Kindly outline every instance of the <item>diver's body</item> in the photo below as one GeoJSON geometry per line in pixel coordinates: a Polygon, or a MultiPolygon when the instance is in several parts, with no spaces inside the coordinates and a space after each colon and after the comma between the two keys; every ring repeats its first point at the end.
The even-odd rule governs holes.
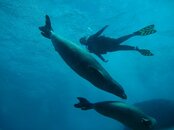
{"type": "Polygon", "coordinates": [[[132,37],[137,36],[143,36],[151,34],[156,32],[156,30],[154,30],[154,25],[150,25],[138,31],[128,35],[126,35],[116,39],[114,38],[106,37],[102,35],[101,35],[108,26],[109,25],[106,25],[100,30],[96,33],[92,35],[87,38],[88,37],[83,37],[80,39],[80,43],[86,46],[89,51],[90,52],[95,54],[101,59],[106,62],[108,60],[105,60],[102,56],[102,54],[106,54],[108,52],[112,52],[122,50],[132,50],[140,52],[142,55],[147,56],[151,56],[153,55],[149,50],[145,49],[140,49],[137,47],[126,45],[122,45],[120,44],[132,37]]]}

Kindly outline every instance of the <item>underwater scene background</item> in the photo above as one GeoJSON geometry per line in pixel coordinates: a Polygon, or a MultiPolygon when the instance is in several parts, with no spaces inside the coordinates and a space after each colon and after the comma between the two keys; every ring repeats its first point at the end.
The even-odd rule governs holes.
{"type": "MultiPolygon", "coordinates": [[[[123,130],[124,126],[119,122],[100,115],[93,110],[85,111],[78,110],[73,106],[77,101],[76,97],[84,97],[88,99],[92,102],[107,101],[121,101],[132,104],[154,99],[161,99],[174,100],[174,77],[173,75],[174,67],[174,0],[95,0],[12,0],[0,0],[0,93],[0,130],[93,130],[123,130]],[[123,44],[136,46],[149,49],[155,54],[151,57],[145,57],[134,51],[121,51],[110,53],[103,56],[110,61],[105,63],[92,54],[111,75],[111,76],[123,86],[128,97],[128,100],[123,100],[109,93],[99,90],[87,81],[83,79],[70,69],[55,51],[50,41],[42,37],[39,32],[38,27],[44,23],[44,19],[45,13],[49,15],[52,21],[52,25],[56,33],[72,41],[82,47],[79,42],[79,38],[83,36],[92,34],[105,25],[109,25],[109,27],[104,33],[104,35],[116,38],[133,32],[147,25],[154,24],[157,31],[157,33],[144,37],[135,37],[128,40],[123,44]]],[[[174,119],[169,119],[174,125],[174,119]]],[[[169,115],[174,113],[173,110],[169,115]]]]}

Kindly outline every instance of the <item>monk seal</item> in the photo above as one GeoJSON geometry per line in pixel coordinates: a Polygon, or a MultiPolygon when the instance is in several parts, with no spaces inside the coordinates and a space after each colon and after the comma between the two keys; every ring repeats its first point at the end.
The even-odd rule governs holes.
{"type": "Polygon", "coordinates": [[[87,110],[92,109],[96,110],[97,112],[103,115],[111,118],[116,120],[120,122],[126,126],[132,129],[133,130],[153,130],[156,125],[156,120],[152,117],[149,116],[144,113],[139,109],[135,107],[122,102],[116,101],[108,101],[93,103],[91,103],[86,99],[82,97],[78,97],[79,103],[75,104],[74,106],[83,110],[87,110]]]}
{"type": "Polygon", "coordinates": [[[121,85],[112,78],[109,74],[97,61],[90,53],[85,50],[84,50],[77,45],[72,42],[65,39],[60,36],[56,35],[53,31],[52,26],[51,28],[51,23],[50,19],[48,15],[46,15],[46,17],[45,26],[43,26],[39,27],[40,30],[42,35],[47,38],[50,39],[51,39],[53,45],[55,49],[60,55],[67,64],[79,75],[90,82],[91,83],[98,88],[113,94],[120,97],[120,98],[127,99],[127,97],[121,85]]]}
{"type": "MultiPolygon", "coordinates": [[[[174,100],[164,99],[150,99],[152,100],[148,100],[136,103],[133,105],[137,107],[147,114],[155,118],[157,122],[158,122],[156,128],[155,126],[155,130],[164,130],[171,129],[173,128],[174,130],[174,100]]],[[[127,129],[125,128],[124,130],[131,130],[127,128],[127,129]]]]}

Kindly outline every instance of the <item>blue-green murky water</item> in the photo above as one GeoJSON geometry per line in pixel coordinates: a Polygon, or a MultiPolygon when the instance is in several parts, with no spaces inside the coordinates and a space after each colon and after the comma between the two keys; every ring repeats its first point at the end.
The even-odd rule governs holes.
{"type": "Polygon", "coordinates": [[[0,92],[0,129],[5,130],[93,130],[97,129],[102,130],[122,130],[123,126],[116,121],[102,116],[94,111],[80,111],[72,106],[77,102],[76,97],[80,96],[88,98],[91,102],[95,102],[107,100],[114,100],[123,101],[130,104],[153,99],[174,99],[174,90],[173,86],[174,82],[173,70],[174,62],[174,0],[124,0],[100,0],[96,1],[92,0],[28,0],[0,0],[0,92]],[[103,56],[110,62],[104,63],[94,56],[112,76],[117,81],[123,86],[129,98],[125,101],[117,97],[93,87],[90,83],[80,77],[69,68],[62,59],[55,51],[50,41],[42,37],[39,32],[38,27],[44,23],[44,17],[47,13],[51,18],[54,31],[58,34],[63,36],[79,45],[79,38],[83,36],[92,34],[108,23],[109,27],[103,35],[117,38],[124,35],[129,34],[147,25],[154,24],[157,31],[155,34],[143,37],[134,37],[124,43],[124,44],[146,48],[152,51],[155,55],[151,57],[145,57],[136,52],[131,51],[123,52],[124,51],[109,53],[103,56]]]}

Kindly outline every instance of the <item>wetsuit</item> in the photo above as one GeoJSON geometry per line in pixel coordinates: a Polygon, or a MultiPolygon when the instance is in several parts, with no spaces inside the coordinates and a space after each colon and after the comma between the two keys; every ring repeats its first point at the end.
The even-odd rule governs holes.
{"type": "MultiPolygon", "coordinates": [[[[108,52],[112,52],[122,50],[135,50],[140,52],[140,53],[144,55],[148,54],[142,53],[142,51],[147,52],[150,54],[150,51],[145,49],[141,49],[141,50],[136,47],[131,46],[127,45],[119,45],[123,42],[134,36],[138,35],[142,35],[142,31],[141,33],[139,32],[145,29],[150,26],[148,26],[140,30],[131,34],[127,35],[124,36],[116,39],[114,38],[106,37],[101,35],[108,26],[109,25],[106,25],[100,30],[96,33],[88,37],[86,41],[86,46],[89,51],[90,52],[95,54],[101,59],[106,62],[108,60],[105,60],[102,56],[102,54],[106,54],[108,52]]],[[[151,29],[149,34],[149,31],[149,29],[148,32],[148,33],[144,34],[144,35],[148,35],[153,33],[157,31],[151,29]]],[[[152,26],[154,27],[154,25],[149,25],[152,26]]]]}

